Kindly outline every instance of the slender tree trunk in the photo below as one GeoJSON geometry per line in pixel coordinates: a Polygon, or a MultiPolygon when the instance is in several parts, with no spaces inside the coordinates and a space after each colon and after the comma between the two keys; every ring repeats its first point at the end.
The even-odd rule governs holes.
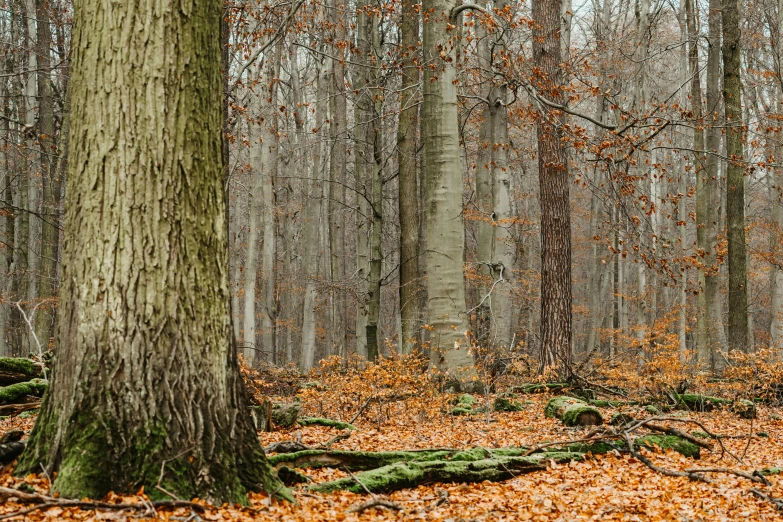
{"type": "Polygon", "coordinates": [[[262,190],[263,246],[262,257],[262,287],[263,291],[261,317],[261,345],[268,362],[273,363],[277,362],[276,345],[276,321],[278,312],[277,301],[277,230],[278,224],[276,208],[276,184],[279,154],[278,137],[278,102],[277,97],[283,44],[281,40],[276,44],[267,68],[263,94],[268,104],[265,119],[261,126],[264,151],[262,190]]]}
{"type": "MultiPolygon", "coordinates": [[[[306,285],[302,319],[302,352],[301,369],[308,372],[315,365],[316,347],[316,335],[317,317],[316,310],[317,290],[316,285],[319,272],[320,244],[318,236],[321,229],[321,207],[323,196],[321,141],[317,138],[313,145],[312,164],[310,174],[308,197],[306,204],[306,219],[304,225],[304,238],[306,285]]],[[[327,103],[327,91],[329,79],[327,75],[328,70],[323,62],[317,61],[317,79],[314,129],[318,129],[318,138],[323,130],[327,103]]]]}
{"type": "Polygon", "coordinates": [[[418,108],[416,104],[416,91],[413,87],[419,83],[419,72],[417,64],[419,57],[419,29],[420,17],[415,0],[403,0],[400,24],[401,30],[401,50],[402,54],[400,112],[397,136],[399,175],[400,259],[400,287],[401,345],[403,353],[410,353],[416,348],[421,346],[420,324],[419,233],[418,176],[416,158],[418,119],[418,108]]]}
{"type": "MultiPolygon", "coordinates": [[[[543,109],[536,122],[538,149],[541,217],[541,348],[539,364],[539,372],[554,367],[563,378],[570,372],[572,333],[571,244],[569,187],[570,183],[566,153],[562,133],[562,126],[565,122],[565,115],[543,109]]],[[[536,0],[532,6],[532,16],[536,23],[533,27],[533,60],[541,75],[534,79],[537,89],[549,99],[559,104],[565,103],[562,87],[564,73],[560,67],[561,59],[560,24],[561,2],[557,0],[536,0]]]]}
{"type": "MultiPolygon", "coordinates": [[[[248,220],[247,247],[243,273],[244,277],[243,324],[243,337],[240,345],[243,356],[249,365],[255,366],[257,344],[256,339],[256,287],[258,276],[259,229],[261,228],[260,218],[263,202],[263,185],[265,154],[264,134],[260,127],[266,124],[264,108],[263,93],[250,93],[251,101],[251,119],[249,123],[248,136],[250,143],[249,151],[251,172],[249,189],[247,193],[248,203],[248,220]]],[[[253,82],[258,81],[268,81],[264,78],[259,78],[262,70],[254,65],[249,72],[249,80],[253,82]]]]}
{"type": "Polygon", "coordinates": [[[333,144],[330,159],[331,198],[328,202],[330,209],[328,213],[330,226],[332,283],[333,321],[332,326],[336,352],[346,358],[348,353],[347,335],[346,331],[347,319],[346,297],[343,291],[335,291],[334,288],[341,288],[346,276],[345,259],[345,234],[347,150],[347,104],[345,78],[346,72],[345,65],[344,45],[346,41],[346,4],[331,0],[333,8],[330,15],[333,26],[335,43],[331,51],[336,58],[332,62],[332,68],[330,106],[330,131],[333,144]]]}
{"type": "Polygon", "coordinates": [[[370,88],[371,76],[369,68],[362,65],[370,63],[370,55],[372,51],[372,11],[368,9],[369,4],[368,0],[361,0],[357,5],[357,50],[354,88],[357,92],[355,104],[355,176],[357,193],[356,242],[356,270],[358,287],[355,330],[356,334],[356,352],[361,356],[369,358],[369,349],[367,335],[367,329],[369,318],[370,284],[369,280],[370,264],[370,238],[372,222],[372,189],[368,182],[372,176],[373,162],[373,149],[371,145],[374,140],[372,119],[373,109],[372,94],[370,88]]]}
{"type": "Polygon", "coordinates": [[[741,101],[740,56],[740,24],[737,0],[722,0],[722,32],[723,40],[722,53],[724,70],[723,74],[724,84],[723,93],[726,127],[726,145],[728,157],[726,179],[727,186],[726,194],[729,288],[729,337],[728,341],[730,350],[748,351],[749,334],[748,329],[746,252],[745,237],[745,175],[743,146],[744,134],[741,101]]]}
{"type": "Polygon", "coordinates": [[[707,341],[710,352],[710,361],[699,361],[703,364],[709,362],[714,370],[721,370],[725,362],[723,354],[726,346],[725,331],[723,325],[723,305],[720,290],[720,265],[717,256],[717,236],[721,226],[721,204],[719,162],[717,155],[720,154],[722,111],[721,80],[721,0],[710,0],[708,10],[708,44],[705,124],[706,128],[705,139],[706,150],[713,153],[707,155],[705,162],[706,172],[705,180],[706,216],[706,240],[703,262],[705,266],[705,304],[707,312],[707,341]]]}
{"type": "MultiPolygon", "coordinates": [[[[6,296],[10,295],[13,278],[12,272],[13,250],[14,243],[13,232],[14,219],[11,213],[3,213],[0,217],[0,242],[4,243],[0,249],[0,294],[6,296]]],[[[5,209],[12,208],[13,200],[13,191],[9,163],[5,146],[0,146],[0,203],[5,209]]],[[[11,347],[9,335],[11,303],[1,302],[0,307],[0,356],[11,356],[11,347]]],[[[6,114],[6,104],[1,104],[0,109],[0,136],[7,136],[9,127],[6,114]]],[[[0,80],[0,100],[4,100],[6,92],[6,82],[0,80]]],[[[4,60],[0,65],[0,74],[6,74],[7,69],[4,60]]],[[[0,22],[0,29],[5,25],[0,22]]]]}
{"type": "MultiPolygon", "coordinates": [[[[604,316],[604,309],[603,302],[607,295],[604,291],[608,279],[614,279],[614,270],[608,271],[607,266],[601,258],[599,251],[600,245],[598,241],[593,240],[591,245],[589,285],[588,291],[589,309],[589,326],[586,353],[591,354],[596,348],[600,341],[599,332],[604,316]]],[[[599,195],[600,177],[603,173],[596,167],[593,172],[593,181],[594,189],[591,195],[591,204],[589,238],[601,235],[601,223],[604,212],[604,206],[599,195]]],[[[599,46],[602,50],[606,49],[611,14],[612,0],[604,0],[601,9],[601,15],[595,22],[594,34],[599,46]]],[[[600,76],[602,85],[608,85],[608,57],[605,51],[600,54],[600,76]]],[[[606,101],[602,96],[597,98],[595,119],[602,122],[607,114],[606,101]]]]}
{"type": "MultiPolygon", "coordinates": [[[[383,189],[382,181],[383,167],[382,149],[383,139],[383,92],[380,85],[381,73],[377,67],[372,75],[372,91],[373,107],[372,116],[372,147],[371,214],[372,218],[370,242],[370,257],[368,319],[366,328],[367,334],[367,345],[368,359],[372,361],[377,360],[380,348],[378,334],[381,300],[382,255],[383,189]]],[[[372,34],[371,39],[374,56],[381,56],[379,17],[373,15],[371,23],[372,34]]]]}
{"type": "MultiPolygon", "coordinates": [[[[707,365],[711,363],[708,329],[710,320],[706,294],[706,273],[709,247],[707,243],[708,229],[708,200],[706,160],[706,156],[697,152],[693,156],[692,161],[696,182],[696,217],[697,239],[697,257],[702,264],[699,269],[698,278],[699,287],[697,301],[697,317],[696,358],[699,365],[707,365]]],[[[704,150],[704,130],[699,126],[702,119],[702,92],[699,71],[699,57],[698,52],[699,36],[696,24],[696,9],[694,0],[685,0],[686,19],[689,50],[689,72],[692,76],[690,92],[692,118],[695,123],[693,134],[693,149],[697,151],[704,150]]]]}
{"type": "Polygon", "coordinates": [[[424,24],[423,45],[424,60],[428,65],[424,70],[424,137],[427,209],[427,230],[428,322],[431,327],[430,340],[433,360],[439,368],[449,373],[452,378],[462,382],[461,387],[470,388],[476,373],[466,337],[467,333],[465,286],[463,266],[464,252],[464,229],[462,215],[462,199],[463,187],[458,130],[457,97],[455,81],[455,50],[450,44],[450,15],[455,5],[452,0],[424,0],[423,11],[429,15],[424,24]]]}
{"type": "Polygon", "coordinates": [[[52,382],[16,473],[46,471],[54,477],[53,491],[67,498],[100,498],[108,492],[133,493],[143,485],[150,496],[158,496],[156,485],[182,498],[200,497],[215,502],[242,502],[244,491],[263,489],[290,498],[267,463],[247,410],[247,396],[239,373],[231,326],[222,140],[220,52],[221,2],[142,4],[134,1],[108,6],[97,0],[79,0],[74,7],[71,132],[61,309],[52,382]]]}
{"type": "Polygon", "coordinates": [[[55,309],[52,299],[55,295],[57,276],[57,261],[59,237],[57,211],[58,204],[57,187],[57,151],[55,139],[55,128],[50,66],[50,50],[52,46],[52,38],[47,1],[37,0],[37,41],[36,46],[37,62],[40,69],[37,74],[39,108],[38,115],[38,142],[41,149],[39,163],[43,190],[42,194],[41,211],[45,217],[41,222],[40,268],[38,276],[38,298],[42,301],[36,313],[36,335],[46,350],[52,335],[55,309]]]}

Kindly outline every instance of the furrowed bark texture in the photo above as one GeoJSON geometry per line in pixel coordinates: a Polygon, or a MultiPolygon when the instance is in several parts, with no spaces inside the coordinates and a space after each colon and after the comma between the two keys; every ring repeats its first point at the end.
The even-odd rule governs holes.
{"type": "Polygon", "coordinates": [[[184,499],[196,496],[214,501],[242,501],[246,489],[263,489],[288,496],[266,461],[248,413],[246,396],[238,371],[229,310],[227,228],[223,182],[220,52],[221,2],[213,1],[146,4],[133,0],[110,6],[99,0],[76,1],[74,17],[69,183],[57,353],[51,385],[17,472],[58,472],[52,489],[64,497],[102,497],[107,491],[134,492],[141,484],[154,496],[156,483],[184,499]]]}
{"type": "Polygon", "coordinates": [[[409,353],[421,344],[420,326],[419,255],[419,214],[417,188],[418,175],[416,161],[416,132],[419,124],[416,103],[416,92],[412,87],[419,82],[419,72],[414,61],[418,54],[419,29],[420,17],[416,10],[416,0],[403,0],[401,25],[401,44],[403,55],[401,81],[400,114],[397,134],[399,175],[400,263],[400,308],[402,335],[401,344],[403,353],[409,353]]]}
{"type": "Polygon", "coordinates": [[[425,15],[423,42],[424,62],[430,65],[425,67],[423,108],[424,112],[424,138],[427,210],[427,230],[428,322],[432,328],[430,339],[433,360],[439,368],[464,381],[472,379],[476,374],[465,337],[467,332],[465,286],[463,269],[464,247],[464,231],[462,215],[462,170],[460,158],[455,77],[455,52],[448,26],[450,13],[455,4],[450,0],[427,0],[422,4],[425,15]]]}
{"type": "Polygon", "coordinates": [[[726,121],[726,152],[728,157],[726,179],[727,236],[728,240],[729,304],[728,318],[729,322],[729,349],[743,351],[748,350],[747,281],[745,231],[745,177],[743,145],[744,135],[741,101],[740,57],[740,31],[738,5],[736,0],[723,0],[722,12],[724,81],[723,95],[726,121]]]}
{"type": "MultiPolygon", "coordinates": [[[[541,113],[537,119],[537,132],[541,217],[541,348],[539,372],[555,366],[561,374],[570,366],[572,333],[571,242],[568,168],[565,148],[562,138],[562,126],[566,120],[563,113],[541,113]]],[[[532,16],[535,21],[533,28],[533,59],[541,74],[535,78],[536,88],[549,99],[558,104],[565,104],[562,86],[564,73],[561,69],[560,20],[561,4],[560,0],[535,0],[532,6],[532,16]]]]}

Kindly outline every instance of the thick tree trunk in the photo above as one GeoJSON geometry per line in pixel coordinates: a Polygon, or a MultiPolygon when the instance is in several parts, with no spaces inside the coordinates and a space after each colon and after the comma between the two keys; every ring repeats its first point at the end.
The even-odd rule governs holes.
{"type": "MultiPolygon", "coordinates": [[[[564,114],[542,108],[536,123],[538,150],[541,220],[541,343],[539,371],[543,372],[551,368],[557,368],[558,373],[565,375],[570,369],[572,342],[571,236],[570,223],[569,178],[566,152],[561,129],[565,121],[564,114]]],[[[564,74],[560,67],[561,59],[560,24],[561,2],[557,0],[536,0],[532,7],[532,16],[536,23],[533,27],[533,61],[542,74],[533,80],[536,87],[544,96],[558,104],[565,104],[562,88],[564,74]]]]}
{"type": "Polygon", "coordinates": [[[401,81],[400,112],[397,136],[399,180],[400,258],[400,285],[401,345],[403,353],[411,353],[413,349],[421,347],[420,316],[419,249],[419,230],[418,177],[416,158],[418,119],[418,108],[416,104],[416,92],[413,87],[419,83],[419,71],[417,66],[420,16],[415,0],[403,0],[401,22],[401,50],[403,54],[401,70],[401,81]]]}
{"type": "Polygon", "coordinates": [[[74,7],[71,132],[61,309],[52,383],[16,473],[57,472],[52,489],[63,497],[101,497],[109,491],[132,493],[143,485],[148,495],[157,496],[156,484],[181,497],[233,502],[242,501],[244,491],[262,489],[290,498],[267,463],[250,418],[231,330],[222,138],[220,52],[221,2],[142,4],[133,0],[107,8],[100,0],[80,0],[74,7]]]}
{"type": "Polygon", "coordinates": [[[727,185],[726,194],[727,229],[728,245],[729,301],[729,350],[748,351],[747,281],[745,231],[745,172],[743,147],[744,135],[741,101],[740,50],[741,50],[739,13],[737,0],[722,0],[722,29],[723,40],[722,53],[724,69],[723,76],[724,82],[723,93],[726,128],[727,167],[726,180],[727,185]]]}
{"type": "Polygon", "coordinates": [[[466,337],[467,333],[465,286],[463,266],[464,252],[464,229],[462,215],[462,197],[463,189],[458,130],[457,99],[455,80],[455,51],[450,42],[450,14],[455,4],[452,0],[425,0],[422,9],[429,17],[424,23],[423,46],[424,62],[430,65],[424,71],[424,138],[427,209],[427,230],[428,322],[431,327],[430,344],[433,359],[438,367],[464,383],[472,381],[476,374],[466,337]]]}

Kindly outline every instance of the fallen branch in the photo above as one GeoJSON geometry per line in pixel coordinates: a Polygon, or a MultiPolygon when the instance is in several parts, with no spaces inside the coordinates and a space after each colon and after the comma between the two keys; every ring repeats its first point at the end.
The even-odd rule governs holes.
{"type": "Polygon", "coordinates": [[[135,504],[121,503],[116,504],[105,502],[62,499],[40,494],[23,492],[15,489],[0,487],[0,499],[7,501],[14,499],[18,502],[36,504],[35,506],[0,516],[0,520],[21,516],[39,510],[43,510],[53,507],[76,507],[91,510],[107,510],[122,511],[126,510],[143,511],[150,509],[165,509],[188,508],[202,514],[206,512],[206,507],[193,502],[176,500],[166,501],[155,501],[135,504]]]}
{"type": "Polygon", "coordinates": [[[783,510],[783,500],[770,496],[766,494],[755,488],[751,488],[749,491],[756,497],[766,501],[772,502],[778,510],[783,510]]]}
{"type": "Polygon", "coordinates": [[[685,477],[694,480],[710,483],[712,482],[705,477],[696,473],[683,472],[674,470],[670,470],[655,465],[646,457],[637,451],[635,450],[633,442],[627,432],[623,432],[630,454],[635,458],[643,463],[651,469],[666,476],[675,477],[685,477]]]}
{"type": "Polygon", "coordinates": [[[13,416],[17,415],[22,412],[37,409],[41,407],[41,401],[28,403],[0,405],[0,416],[13,416]]]}
{"type": "Polygon", "coordinates": [[[399,511],[403,510],[403,507],[393,502],[387,500],[379,499],[370,499],[372,500],[354,506],[347,510],[347,513],[361,513],[366,510],[378,507],[382,507],[390,510],[399,511]]]}

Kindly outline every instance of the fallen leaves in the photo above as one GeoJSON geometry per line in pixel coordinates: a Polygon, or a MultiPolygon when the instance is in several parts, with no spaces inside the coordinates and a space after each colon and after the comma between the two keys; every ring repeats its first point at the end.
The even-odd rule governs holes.
{"type": "MultiPolygon", "coordinates": [[[[783,499],[783,485],[776,474],[768,477],[772,485],[766,487],[732,475],[711,475],[712,484],[694,482],[682,477],[661,476],[628,454],[596,455],[586,461],[550,466],[546,471],[520,476],[502,483],[452,484],[428,484],[377,498],[403,508],[399,510],[376,506],[357,511],[356,507],[373,500],[370,496],[344,492],[327,495],[314,494],[299,488],[293,491],[299,505],[271,501],[267,494],[249,494],[250,505],[210,508],[200,517],[204,520],[356,521],[361,520],[484,520],[501,521],[524,520],[628,520],[780,520],[775,502],[751,492],[751,486],[770,499],[783,499]]],[[[488,425],[483,418],[454,417],[436,412],[428,417],[395,403],[384,406],[384,422],[377,423],[377,410],[357,420],[358,430],[347,439],[336,441],[332,448],[350,450],[384,450],[447,447],[453,448],[518,446],[583,437],[587,430],[564,428],[559,421],[544,418],[543,407],[548,395],[534,395],[525,411],[495,414],[488,425]]],[[[783,423],[780,411],[761,406],[754,425],[726,411],[691,414],[712,432],[735,437],[722,439],[728,450],[743,459],[740,465],[718,449],[704,452],[699,464],[674,452],[644,452],[656,465],[674,470],[729,467],[751,473],[765,468],[783,467],[783,423]],[[765,432],[769,437],[753,436],[757,432],[765,432]]],[[[316,445],[332,438],[339,431],[329,428],[313,426],[259,434],[264,445],[301,436],[302,444],[316,445]]],[[[56,506],[44,511],[27,514],[24,520],[97,520],[97,512],[56,506]]],[[[7,467],[0,476],[0,486],[17,488],[24,483],[42,495],[48,493],[48,481],[44,476],[13,477],[7,467]]],[[[317,483],[348,476],[343,470],[327,469],[301,470],[317,483]]],[[[188,509],[180,508],[146,513],[147,519],[184,520],[192,514],[188,509]]],[[[31,429],[32,419],[11,418],[0,421],[0,433],[15,429],[31,429]]],[[[0,507],[0,516],[28,507],[10,500],[0,507]]],[[[99,512],[102,519],[127,519],[132,514],[99,512]]],[[[142,498],[110,496],[106,502],[143,502],[142,498]]],[[[643,419],[641,408],[628,410],[643,419]]]]}

